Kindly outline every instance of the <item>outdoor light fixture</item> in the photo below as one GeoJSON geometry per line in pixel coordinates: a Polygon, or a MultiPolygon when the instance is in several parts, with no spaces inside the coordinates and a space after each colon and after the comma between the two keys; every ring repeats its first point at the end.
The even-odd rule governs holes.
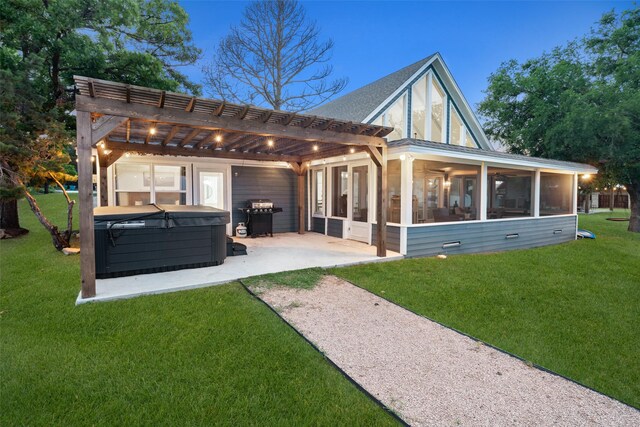
{"type": "Polygon", "coordinates": [[[343,161],[346,161],[347,157],[346,159],[346,156],[343,156],[343,161]]]}
{"type": "Polygon", "coordinates": [[[151,135],[155,135],[156,133],[156,129],[155,127],[151,127],[149,130],[149,132],[151,135]]]}
{"type": "Polygon", "coordinates": [[[349,150],[351,154],[355,153],[355,149],[354,148],[350,148],[350,150],[349,150]]]}
{"type": "Polygon", "coordinates": [[[584,174],[582,177],[583,181],[584,179],[585,181],[590,179],[591,177],[591,175],[589,174],[584,174]]]}
{"type": "Polygon", "coordinates": [[[444,181],[444,185],[447,189],[448,188],[451,186],[451,182],[449,180],[445,180],[447,181],[444,181]]]}
{"type": "Polygon", "coordinates": [[[274,145],[274,141],[272,139],[268,139],[267,141],[267,145],[270,147],[272,147],[274,145]]]}
{"type": "Polygon", "coordinates": [[[313,146],[313,150],[316,151],[318,151],[319,148],[317,144],[314,144],[313,146]]]}
{"type": "Polygon", "coordinates": [[[400,155],[400,160],[403,161],[406,159],[406,156],[403,154],[400,155]]]}
{"type": "Polygon", "coordinates": [[[222,142],[222,137],[221,135],[217,135],[215,138],[215,142],[218,143],[222,142]]]}
{"type": "Polygon", "coordinates": [[[130,157],[130,153],[128,152],[126,152],[125,155],[125,157],[130,157]]]}

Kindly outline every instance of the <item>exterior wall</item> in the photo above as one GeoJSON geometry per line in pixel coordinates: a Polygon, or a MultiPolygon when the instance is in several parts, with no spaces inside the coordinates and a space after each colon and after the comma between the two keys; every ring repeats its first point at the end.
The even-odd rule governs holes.
{"type": "Polygon", "coordinates": [[[312,217],[312,227],[311,231],[317,232],[323,234],[325,234],[325,218],[316,217],[312,217]]]}
{"type": "Polygon", "coordinates": [[[328,218],[327,225],[327,235],[334,237],[342,238],[343,236],[343,220],[340,219],[328,218]]]}
{"type": "MultiPolygon", "coordinates": [[[[387,225],[387,249],[396,252],[400,252],[400,243],[401,227],[397,226],[393,226],[387,225]]],[[[376,246],[377,242],[377,224],[372,224],[372,245],[376,246]]]]}
{"type": "Polygon", "coordinates": [[[285,168],[232,166],[232,204],[231,209],[233,233],[239,222],[246,222],[246,216],[237,209],[245,207],[248,199],[264,198],[271,199],[277,207],[283,208],[283,212],[274,214],[273,233],[292,232],[298,231],[297,206],[297,177],[293,171],[285,168]]]}
{"type": "Polygon", "coordinates": [[[493,220],[485,222],[465,222],[407,228],[407,256],[411,257],[430,256],[441,254],[456,254],[499,251],[526,248],[560,243],[575,240],[577,220],[577,215],[548,217],[512,220],[493,220]],[[460,241],[460,246],[443,249],[444,243],[460,241]],[[507,235],[519,235],[515,238],[507,238],[507,235]]]}

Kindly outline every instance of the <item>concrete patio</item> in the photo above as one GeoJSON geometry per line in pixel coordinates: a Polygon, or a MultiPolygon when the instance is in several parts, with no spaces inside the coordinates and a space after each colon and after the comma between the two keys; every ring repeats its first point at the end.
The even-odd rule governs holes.
{"type": "Polygon", "coordinates": [[[311,232],[303,235],[292,233],[276,234],[272,237],[238,239],[234,240],[247,245],[247,256],[227,257],[223,265],[210,267],[96,280],[96,297],[83,299],[79,295],[75,304],[131,298],[143,295],[165,293],[217,285],[252,276],[316,267],[326,268],[401,259],[403,255],[387,250],[387,257],[381,258],[376,256],[376,247],[354,241],[331,237],[311,232]]]}

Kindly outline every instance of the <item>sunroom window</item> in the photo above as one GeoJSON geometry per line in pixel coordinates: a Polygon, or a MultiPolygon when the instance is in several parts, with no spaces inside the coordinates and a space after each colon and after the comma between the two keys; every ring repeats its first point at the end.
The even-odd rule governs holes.
{"type": "Polygon", "coordinates": [[[532,216],[532,196],[533,172],[520,170],[489,167],[487,173],[489,194],[488,195],[487,218],[492,219],[515,217],[525,217],[532,216]]]}
{"type": "Polygon", "coordinates": [[[540,175],[540,216],[568,214],[572,213],[572,200],[573,176],[568,174],[547,173],[543,172],[540,175]]]}
{"type": "Polygon", "coordinates": [[[332,215],[335,217],[340,217],[347,218],[347,204],[348,182],[348,168],[345,164],[345,166],[332,167],[332,215]]]}
{"type": "Polygon", "coordinates": [[[394,131],[390,133],[387,137],[389,141],[401,139],[404,137],[406,124],[405,115],[405,96],[403,95],[397,100],[392,105],[385,113],[385,125],[394,128],[394,131]]]}
{"type": "Polygon", "coordinates": [[[444,112],[445,114],[444,101],[444,92],[436,81],[434,76],[432,80],[430,97],[431,109],[431,133],[430,140],[434,142],[443,142],[443,130],[445,121],[444,112]]]}
{"type": "Polygon", "coordinates": [[[427,79],[425,75],[413,85],[412,90],[411,106],[412,110],[412,117],[411,121],[412,125],[411,137],[423,140],[425,139],[426,121],[426,109],[427,87],[427,79]]]}

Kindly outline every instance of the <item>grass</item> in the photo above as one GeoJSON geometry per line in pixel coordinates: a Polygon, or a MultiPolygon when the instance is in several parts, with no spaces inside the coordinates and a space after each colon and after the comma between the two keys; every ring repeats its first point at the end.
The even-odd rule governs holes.
{"type": "Polygon", "coordinates": [[[332,272],[402,306],[573,379],[633,406],[640,407],[640,270],[640,235],[626,232],[627,223],[605,221],[610,213],[580,216],[580,227],[596,232],[598,239],[576,241],[561,245],[500,253],[452,256],[447,259],[423,258],[334,269],[332,272]]]}
{"type": "Polygon", "coordinates": [[[301,270],[281,272],[252,277],[243,280],[243,283],[255,290],[259,294],[262,290],[271,288],[275,286],[285,286],[302,289],[312,289],[327,272],[320,268],[310,268],[301,270]]]}
{"type": "MultiPolygon", "coordinates": [[[[208,425],[392,425],[394,420],[345,379],[266,307],[251,297],[239,284],[105,303],[73,306],[79,287],[78,257],[66,257],[55,251],[46,232],[21,202],[21,223],[32,231],[22,238],[0,242],[0,378],[0,425],[208,425]]],[[[59,224],[64,220],[63,200],[59,194],[38,197],[44,211],[59,224]]]]}

